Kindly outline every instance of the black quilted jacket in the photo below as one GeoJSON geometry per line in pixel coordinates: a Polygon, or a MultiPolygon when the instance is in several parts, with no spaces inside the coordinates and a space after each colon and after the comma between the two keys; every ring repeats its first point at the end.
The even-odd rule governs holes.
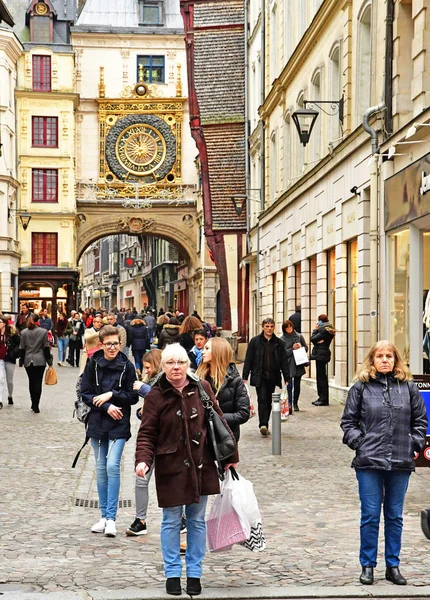
{"type": "Polygon", "coordinates": [[[357,382],[350,388],[341,422],[341,427],[344,433],[343,442],[357,452],[351,467],[389,470],[414,470],[414,451],[420,451],[424,444],[427,428],[427,417],[424,402],[415,383],[398,380],[391,375],[377,374],[376,378],[365,383],[357,382]]]}

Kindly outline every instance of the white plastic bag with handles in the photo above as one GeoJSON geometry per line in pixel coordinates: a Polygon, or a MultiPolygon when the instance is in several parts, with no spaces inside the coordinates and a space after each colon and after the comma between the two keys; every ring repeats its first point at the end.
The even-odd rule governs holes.
{"type": "Polygon", "coordinates": [[[233,504],[233,489],[236,482],[233,482],[231,472],[227,471],[224,481],[221,484],[221,490],[219,495],[215,499],[207,516],[206,521],[207,544],[210,552],[224,551],[230,550],[233,545],[245,541],[249,538],[251,531],[250,525],[242,512],[238,513],[233,504]]]}
{"type": "Polygon", "coordinates": [[[232,504],[241,521],[247,520],[250,530],[247,540],[239,543],[248,549],[254,552],[264,550],[266,546],[266,542],[262,528],[262,520],[256,497],[253,488],[253,484],[236,472],[238,479],[233,479],[231,487],[232,491],[232,504]]]}

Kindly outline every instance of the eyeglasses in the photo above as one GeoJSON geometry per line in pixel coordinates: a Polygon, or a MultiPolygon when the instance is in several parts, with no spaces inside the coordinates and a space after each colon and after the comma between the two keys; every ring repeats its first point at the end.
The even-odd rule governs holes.
{"type": "Polygon", "coordinates": [[[172,367],[178,366],[180,367],[185,365],[188,364],[188,361],[182,360],[170,360],[164,363],[164,364],[170,368],[174,368],[172,367]]]}
{"type": "Polygon", "coordinates": [[[106,342],[108,343],[103,343],[104,346],[109,349],[114,348],[112,347],[116,348],[120,346],[120,342],[106,342]]]}

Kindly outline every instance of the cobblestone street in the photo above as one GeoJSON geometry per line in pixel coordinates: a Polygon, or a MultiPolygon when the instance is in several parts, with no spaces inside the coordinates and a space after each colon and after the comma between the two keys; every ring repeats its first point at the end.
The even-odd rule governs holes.
{"type": "MultiPolygon", "coordinates": [[[[71,469],[72,461],[84,438],[84,427],[72,418],[76,369],[58,367],[59,384],[53,387],[44,387],[39,416],[30,411],[25,370],[16,368],[14,403],[0,411],[1,442],[0,549],[0,591],[29,588],[37,592],[86,591],[100,598],[122,590],[164,589],[159,530],[161,512],[157,505],[153,480],[148,517],[149,535],[133,538],[126,537],[125,529],[134,519],[133,437],[127,444],[124,455],[121,503],[117,521],[118,537],[112,538],[91,534],[90,527],[99,517],[98,510],[90,506],[97,498],[94,482],[93,456],[86,447],[75,470],[71,469]]],[[[297,589],[306,597],[308,587],[335,588],[341,586],[358,596],[367,593],[358,582],[359,511],[355,476],[350,467],[352,452],[341,443],[340,417],[341,405],[319,408],[310,405],[316,394],[304,385],[299,412],[282,425],[282,457],[271,456],[272,439],[259,436],[256,416],[243,428],[240,444],[240,472],[253,482],[263,516],[267,545],[266,552],[254,554],[237,546],[229,553],[207,554],[204,565],[203,582],[208,595],[218,590],[248,597],[274,588],[297,589]]],[[[407,595],[427,595],[430,583],[429,543],[420,531],[419,511],[429,504],[429,477],[422,469],[412,477],[406,504],[401,568],[409,583],[407,595]]],[[[389,596],[398,590],[384,580],[384,562],[381,553],[372,594],[389,596]]],[[[135,433],[139,422],[136,418],[133,423],[135,433]]],[[[346,595],[340,588],[338,596],[346,595]]],[[[130,593],[123,598],[135,597],[130,593]]]]}

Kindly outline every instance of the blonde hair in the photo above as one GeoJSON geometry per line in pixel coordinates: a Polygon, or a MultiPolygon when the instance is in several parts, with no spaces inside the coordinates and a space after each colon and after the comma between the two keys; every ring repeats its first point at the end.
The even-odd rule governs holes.
{"type": "Polygon", "coordinates": [[[393,353],[394,359],[394,365],[393,369],[394,377],[401,381],[412,380],[412,375],[410,371],[403,361],[398,350],[394,344],[388,340],[379,340],[369,350],[362,364],[358,369],[356,375],[356,380],[364,382],[368,382],[370,378],[375,379],[377,372],[374,363],[374,357],[377,351],[383,348],[387,348],[393,353]]]}
{"type": "MultiPolygon", "coordinates": [[[[151,366],[151,373],[147,377],[148,380],[152,379],[156,375],[160,372],[161,368],[161,357],[162,351],[158,349],[153,349],[144,354],[142,358],[142,364],[147,363],[151,366]]],[[[142,376],[142,381],[144,378],[142,376]]]]}
{"type": "Polygon", "coordinates": [[[224,338],[218,337],[208,339],[208,341],[211,345],[212,358],[210,363],[201,362],[196,372],[196,374],[202,379],[206,380],[210,377],[212,380],[215,390],[215,394],[218,393],[224,381],[228,366],[233,360],[233,353],[232,348],[228,341],[224,338]]]}
{"type": "Polygon", "coordinates": [[[169,317],[164,314],[158,317],[157,322],[158,325],[164,325],[168,323],[169,323],[169,317]]]}

